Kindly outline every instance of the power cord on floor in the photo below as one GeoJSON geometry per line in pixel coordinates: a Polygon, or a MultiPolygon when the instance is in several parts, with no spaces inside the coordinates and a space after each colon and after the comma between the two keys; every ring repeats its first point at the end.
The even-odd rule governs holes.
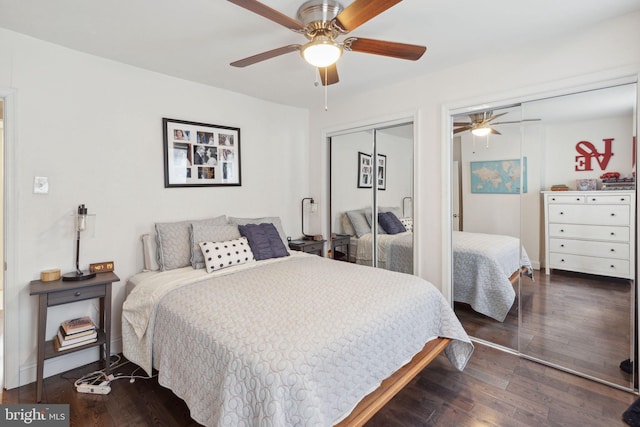
{"type": "MultiPolygon", "coordinates": [[[[132,383],[137,379],[151,379],[157,376],[157,374],[149,376],[145,375],[136,375],[136,372],[142,368],[137,367],[130,374],[114,373],[106,374],[106,369],[99,370],[86,374],[74,381],[74,386],[78,392],[97,394],[108,394],[111,390],[110,383],[116,380],[127,379],[132,383]]],[[[121,363],[122,358],[118,355],[114,355],[117,359],[109,364],[109,371],[112,372],[132,362],[127,360],[121,363]]]]}

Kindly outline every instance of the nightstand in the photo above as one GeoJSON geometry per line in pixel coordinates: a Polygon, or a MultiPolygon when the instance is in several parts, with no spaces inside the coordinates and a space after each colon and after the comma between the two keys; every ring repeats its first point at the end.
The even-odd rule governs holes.
{"type": "Polygon", "coordinates": [[[347,234],[338,234],[331,238],[331,248],[333,259],[341,261],[349,262],[350,246],[350,240],[351,236],[347,234]],[[337,251],[337,247],[341,249],[341,251],[337,251]]]}
{"type": "Polygon", "coordinates": [[[322,257],[324,252],[324,245],[327,240],[293,240],[289,242],[289,248],[293,250],[300,251],[307,253],[312,253],[322,257]]]}
{"type": "Polygon", "coordinates": [[[109,374],[111,321],[111,284],[120,280],[117,275],[112,272],[98,273],[95,278],[79,281],[65,281],[61,280],[45,282],[38,280],[30,281],[30,295],[38,295],[39,301],[37,335],[37,365],[36,402],[42,401],[44,361],[51,358],[97,346],[105,346],[100,355],[100,360],[105,362],[105,372],[109,374]],[[46,328],[48,307],[79,301],[87,300],[96,298],[100,299],[100,313],[97,327],[98,337],[96,342],[62,351],[56,351],[53,344],[53,340],[46,341],[46,328]]]}

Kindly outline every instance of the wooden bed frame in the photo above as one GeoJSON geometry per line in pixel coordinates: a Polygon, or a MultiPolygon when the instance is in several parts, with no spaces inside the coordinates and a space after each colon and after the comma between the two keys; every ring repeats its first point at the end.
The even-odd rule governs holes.
{"type": "Polygon", "coordinates": [[[428,342],[420,352],[414,356],[412,360],[382,382],[378,388],[368,395],[364,397],[347,418],[335,425],[338,427],[351,427],[362,426],[404,387],[420,372],[443,351],[452,340],[449,338],[437,338],[428,342]]]}

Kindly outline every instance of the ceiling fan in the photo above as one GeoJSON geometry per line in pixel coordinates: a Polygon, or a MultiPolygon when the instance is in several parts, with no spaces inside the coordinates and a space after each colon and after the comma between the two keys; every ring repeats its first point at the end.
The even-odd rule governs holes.
{"type": "Polygon", "coordinates": [[[493,111],[484,111],[486,112],[468,114],[470,122],[454,122],[452,126],[456,127],[452,133],[455,134],[470,130],[475,136],[484,136],[491,134],[501,135],[502,134],[492,127],[496,125],[525,122],[530,121],[538,121],[541,119],[527,119],[512,121],[492,122],[496,119],[508,113],[507,112],[495,115],[493,115],[493,111]]]}
{"type": "Polygon", "coordinates": [[[355,0],[345,8],[336,0],[310,0],[301,5],[297,12],[297,19],[291,18],[255,0],[227,0],[235,4],[305,36],[309,40],[304,44],[293,44],[257,54],[231,63],[235,67],[244,67],[298,50],[306,61],[318,68],[322,83],[325,86],[339,82],[336,64],[344,50],[386,56],[415,61],[425,53],[427,47],[415,45],[355,37],[349,37],[338,43],[337,38],[352,31],[402,0],[355,0]]]}

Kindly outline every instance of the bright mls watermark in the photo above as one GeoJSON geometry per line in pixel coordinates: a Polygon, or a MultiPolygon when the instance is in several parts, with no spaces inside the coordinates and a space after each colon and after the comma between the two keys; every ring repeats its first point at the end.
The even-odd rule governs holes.
{"type": "Polygon", "coordinates": [[[69,427],[69,404],[4,404],[0,406],[0,426],[27,426],[50,427],[69,427]]]}

